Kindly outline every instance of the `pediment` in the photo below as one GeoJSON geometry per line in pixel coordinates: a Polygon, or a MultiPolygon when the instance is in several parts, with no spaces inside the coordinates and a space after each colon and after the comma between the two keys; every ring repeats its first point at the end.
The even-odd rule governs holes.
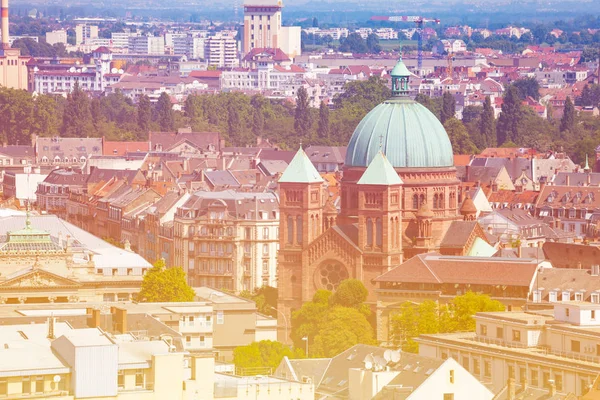
{"type": "Polygon", "coordinates": [[[53,287],[76,286],[81,286],[78,282],[50,272],[42,269],[32,269],[9,279],[4,282],[0,283],[0,288],[36,288],[53,287]]]}
{"type": "Polygon", "coordinates": [[[354,265],[357,257],[361,254],[360,250],[352,240],[352,239],[340,232],[340,230],[334,227],[329,229],[322,235],[317,238],[312,242],[307,250],[308,252],[309,263],[313,263],[319,259],[326,255],[335,255],[336,259],[342,260],[348,265],[354,265]]]}

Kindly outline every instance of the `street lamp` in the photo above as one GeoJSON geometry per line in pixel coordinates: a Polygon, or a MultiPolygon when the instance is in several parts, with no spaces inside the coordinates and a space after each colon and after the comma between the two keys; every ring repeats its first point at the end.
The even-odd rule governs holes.
{"type": "Polygon", "coordinates": [[[307,359],[308,357],[308,336],[306,336],[302,337],[302,340],[305,341],[305,352],[307,359]]]}
{"type": "Polygon", "coordinates": [[[288,322],[286,317],[284,313],[281,311],[271,306],[269,308],[276,311],[277,312],[282,315],[285,323],[285,342],[287,342],[288,338],[288,322]]]}

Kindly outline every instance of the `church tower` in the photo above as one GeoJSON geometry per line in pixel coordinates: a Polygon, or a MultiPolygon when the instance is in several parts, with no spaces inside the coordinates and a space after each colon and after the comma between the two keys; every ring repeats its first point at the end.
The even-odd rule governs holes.
{"type": "Polygon", "coordinates": [[[323,185],[324,181],[302,148],[300,148],[282,175],[279,180],[280,206],[280,220],[278,266],[279,311],[289,316],[292,311],[301,307],[302,303],[312,298],[309,281],[309,275],[305,267],[307,263],[305,259],[307,254],[304,250],[323,232],[324,225],[323,216],[323,185]]]}
{"type": "Polygon", "coordinates": [[[401,262],[402,242],[401,232],[402,216],[401,210],[402,188],[403,182],[385,156],[380,150],[357,183],[358,191],[358,220],[359,232],[358,244],[365,257],[372,256],[365,259],[365,265],[373,264],[381,267],[376,270],[378,274],[383,273],[388,268],[401,262]]]}

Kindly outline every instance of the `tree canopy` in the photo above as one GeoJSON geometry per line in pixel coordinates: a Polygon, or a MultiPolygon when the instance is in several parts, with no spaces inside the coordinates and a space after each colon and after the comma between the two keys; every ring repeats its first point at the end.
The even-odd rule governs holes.
{"type": "Polygon", "coordinates": [[[395,344],[401,346],[404,351],[413,352],[418,352],[418,344],[414,339],[423,334],[428,334],[471,331],[475,331],[475,321],[473,317],[477,312],[504,311],[505,307],[502,303],[491,299],[488,295],[468,292],[463,295],[457,296],[448,304],[440,305],[434,301],[428,300],[418,304],[407,302],[401,304],[399,310],[391,319],[390,338],[395,344]]]}
{"type": "Polygon", "coordinates": [[[253,342],[248,345],[236,347],[233,352],[233,362],[243,375],[245,369],[266,368],[270,368],[274,371],[280,363],[284,356],[291,358],[300,358],[304,357],[304,352],[302,348],[292,349],[280,342],[267,340],[257,342],[253,342]]]}
{"type": "Polygon", "coordinates": [[[144,276],[138,298],[142,302],[186,302],[193,301],[195,297],[195,291],[187,284],[186,275],[181,267],[176,267],[166,268],[164,260],[161,259],[156,262],[152,268],[148,270],[144,276]]]}

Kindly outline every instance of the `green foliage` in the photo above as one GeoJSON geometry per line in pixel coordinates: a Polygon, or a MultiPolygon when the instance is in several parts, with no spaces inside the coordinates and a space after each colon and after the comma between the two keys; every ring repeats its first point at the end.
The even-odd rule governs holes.
{"type": "Polygon", "coordinates": [[[94,130],[92,123],[92,117],[89,98],[87,93],[83,92],[79,86],[78,80],[76,82],[73,90],[67,97],[63,117],[62,136],[67,137],[85,137],[94,130]]]}
{"type": "Polygon", "coordinates": [[[280,363],[284,356],[286,356],[291,359],[304,357],[303,350],[299,349],[293,350],[280,342],[267,340],[258,342],[254,342],[248,345],[236,347],[233,351],[233,362],[237,368],[259,368],[263,367],[270,368],[274,371],[280,363]]]}
{"type": "Polygon", "coordinates": [[[480,106],[476,106],[470,105],[464,107],[462,113],[462,122],[466,124],[476,120],[480,117],[484,109],[480,106]]]}
{"type": "Polygon", "coordinates": [[[440,116],[440,121],[444,124],[450,119],[455,117],[456,109],[456,103],[454,98],[450,92],[444,92],[442,99],[442,104],[440,116]]]}
{"type": "Polygon", "coordinates": [[[441,119],[442,98],[431,98],[424,94],[419,93],[415,98],[415,102],[416,101],[424,106],[431,112],[439,119],[441,119]]]}
{"type": "Polygon", "coordinates": [[[278,292],[277,288],[272,287],[268,286],[264,286],[256,289],[254,292],[244,291],[240,292],[240,296],[251,300],[255,302],[258,311],[263,314],[273,317],[277,317],[277,312],[276,308],[277,306],[278,292]]]}
{"type": "Polygon", "coordinates": [[[319,138],[323,140],[329,139],[330,131],[329,110],[328,106],[325,102],[321,102],[319,109],[319,117],[317,133],[319,138]]]}
{"type": "Polygon", "coordinates": [[[173,112],[174,113],[169,95],[165,92],[162,92],[158,99],[154,109],[155,120],[158,124],[161,131],[165,132],[174,130],[175,125],[173,112]]]}
{"type": "Polygon", "coordinates": [[[390,336],[393,343],[402,347],[403,351],[418,352],[418,345],[414,339],[423,334],[430,334],[456,332],[475,331],[475,321],[473,317],[477,312],[505,311],[503,303],[490,299],[489,295],[468,292],[463,295],[457,296],[450,303],[442,305],[430,300],[425,301],[419,304],[408,302],[401,304],[399,311],[391,319],[391,325],[390,336]]]}
{"type": "Polygon", "coordinates": [[[309,104],[308,92],[304,87],[300,87],[297,92],[296,106],[295,111],[294,124],[294,128],[297,135],[301,138],[309,138],[309,134],[311,129],[312,124],[311,111],[309,104]]]}
{"type": "Polygon", "coordinates": [[[339,49],[341,52],[362,53],[367,53],[369,49],[366,42],[359,33],[354,32],[349,34],[346,38],[340,38],[340,44],[339,49]]]}
{"type": "Polygon", "coordinates": [[[147,133],[150,129],[152,121],[152,106],[149,97],[146,95],[141,95],[138,100],[137,113],[137,124],[141,132],[147,133]]]}
{"type": "Polygon", "coordinates": [[[497,139],[497,143],[500,145],[508,141],[517,142],[519,137],[519,126],[522,113],[522,108],[521,101],[518,90],[515,86],[509,86],[509,87],[505,94],[502,106],[502,111],[498,119],[496,127],[497,139]]]}
{"type": "Polygon", "coordinates": [[[463,123],[455,118],[451,118],[445,121],[444,127],[450,139],[452,146],[454,154],[477,154],[477,148],[469,136],[468,132],[463,123]]]}
{"type": "Polygon", "coordinates": [[[480,147],[483,148],[494,147],[496,144],[496,123],[493,109],[491,105],[491,101],[489,96],[486,96],[484,103],[482,112],[479,119],[479,125],[478,123],[480,137],[481,137],[480,147]]]}
{"type": "Polygon", "coordinates": [[[335,295],[326,290],[320,290],[315,293],[312,301],[304,303],[302,307],[292,314],[292,328],[291,337],[296,348],[304,348],[305,344],[302,337],[308,337],[309,343],[309,356],[314,357],[330,357],[358,343],[374,344],[374,331],[367,319],[369,312],[368,307],[363,303],[366,298],[366,290],[360,281],[352,280],[346,280],[341,283],[335,295]]]}
{"type": "Polygon", "coordinates": [[[186,302],[193,301],[195,297],[195,291],[187,284],[186,275],[181,267],[165,268],[164,260],[161,259],[156,262],[153,267],[146,272],[143,279],[140,292],[138,295],[138,299],[143,302],[186,302]]]}
{"type": "Polygon", "coordinates": [[[560,131],[563,132],[568,131],[573,132],[575,125],[575,109],[570,97],[567,97],[564,107],[563,115],[561,119],[560,127],[560,131]]]}
{"type": "Polygon", "coordinates": [[[343,307],[357,308],[363,304],[366,300],[368,295],[368,291],[362,282],[362,281],[355,279],[349,279],[342,281],[335,292],[331,297],[331,304],[335,305],[339,305],[343,307]]]}
{"type": "Polygon", "coordinates": [[[511,85],[518,89],[519,96],[522,100],[529,96],[537,101],[540,97],[539,91],[540,87],[538,81],[533,77],[528,77],[530,78],[525,78],[514,81],[511,85]]]}

